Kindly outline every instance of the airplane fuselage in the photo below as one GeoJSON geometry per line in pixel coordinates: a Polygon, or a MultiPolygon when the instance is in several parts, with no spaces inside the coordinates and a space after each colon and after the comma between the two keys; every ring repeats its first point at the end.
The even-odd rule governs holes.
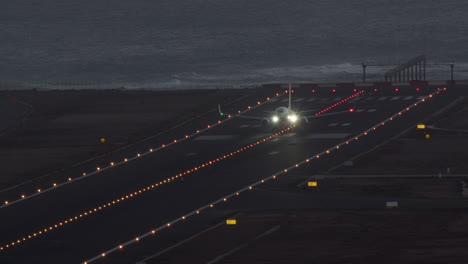
{"type": "Polygon", "coordinates": [[[286,107],[278,107],[274,112],[274,114],[271,120],[273,124],[280,124],[278,123],[285,124],[293,124],[297,122],[298,117],[296,113],[292,110],[286,107]]]}

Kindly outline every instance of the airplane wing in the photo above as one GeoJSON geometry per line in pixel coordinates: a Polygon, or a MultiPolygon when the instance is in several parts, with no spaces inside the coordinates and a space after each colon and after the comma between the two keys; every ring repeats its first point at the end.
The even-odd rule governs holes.
{"type": "Polygon", "coordinates": [[[315,109],[311,109],[313,110],[307,110],[295,112],[298,114],[306,113],[311,112],[316,112],[319,110],[315,109]]]}
{"type": "MultiPolygon", "coordinates": [[[[230,114],[231,116],[241,118],[255,120],[270,120],[270,118],[268,117],[266,117],[252,116],[237,114],[230,114]]],[[[221,109],[220,105],[218,103],[218,111],[220,115],[224,115],[225,113],[222,112],[221,109]]]]}
{"type": "Polygon", "coordinates": [[[236,114],[232,115],[232,116],[240,118],[248,119],[259,120],[269,120],[269,118],[267,117],[250,116],[243,115],[237,114],[237,115],[236,114]]]}
{"type": "MultiPolygon", "coordinates": [[[[349,104],[353,104],[352,110],[350,111],[346,111],[336,112],[338,113],[353,112],[354,112],[354,109],[356,109],[356,105],[358,100],[360,100],[357,98],[355,98],[348,101],[349,104]]],[[[295,113],[300,114],[311,112],[317,112],[317,110],[315,109],[311,110],[309,110],[299,111],[295,113]]],[[[322,114],[319,116],[325,116],[330,114],[322,114]]],[[[314,116],[306,116],[306,118],[311,118],[314,116]]],[[[336,113],[332,113],[335,114],[337,114],[336,113]]]]}
{"type": "Polygon", "coordinates": [[[311,119],[321,118],[321,117],[337,115],[342,114],[355,112],[353,108],[352,111],[350,110],[334,112],[330,113],[326,113],[318,115],[316,115],[302,116],[302,118],[311,119]]]}

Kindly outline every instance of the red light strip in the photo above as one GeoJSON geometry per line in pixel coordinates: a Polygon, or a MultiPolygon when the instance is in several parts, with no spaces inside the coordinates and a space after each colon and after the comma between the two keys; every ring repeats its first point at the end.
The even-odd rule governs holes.
{"type": "MultiPolygon", "coordinates": [[[[168,228],[181,221],[185,221],[189,217],[200,214],[204,210],[212,208],[217,204],[226,202],[231,198],[240,195],[240,193],[251,190],[256,186],[264,183],[270,180],[275,180],[280,175],[285,174],[289,171],[299,167],[304,164],[308,163],[314,159],[319,159],[321,155],[328,155],[344,146],[349,144],[354,141],[358,141],[361,136],[366,136],[373,131],[375,131],[378,127],[382,126],[387,122],[391,121],[420,104],[426,102],[426,99],[422,99],[417,102],[403,109],[399,112],[382,121],[376,125],[364,131],[350,139],[312,156],[300,162],[278,172],[271,176],[265,178],[252,184],[215,201],[209,204],[205,205],[174,220],[156,228],[122,244],[121,244],[85,261],[81,264],[88,264],[100,260],[110,254],[123,249],[127,246],[140,242],[143,238],[154,235],[164,229],[168,228]]],[[[429,94],[429,99],[441,92],[439,91],[429,94]]],[[[443,91],[447,91],[446,87],[443,91]]]]}
{"type": "Polygon", "coordinates": [[[326,112],[334,108],[339,105],[348,101],[364,93],[364,90],[361,91],[350,96],[344,99],[343,99],[336,103],[316,113],[315,116],[317,116],[326,112]]]}

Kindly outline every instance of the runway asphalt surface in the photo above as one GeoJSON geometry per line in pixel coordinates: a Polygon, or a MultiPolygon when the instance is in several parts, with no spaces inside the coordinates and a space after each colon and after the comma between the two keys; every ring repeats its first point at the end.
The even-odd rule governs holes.
{"type": "MultiPolygon", "coordinates": [[[[63,224],[65,220],[156,183],[267,137],[275,133],[272,128],[266,129],[258,126],[258,121],[235,118],[192,138],[143,157],[14,205],[0,209],[0,246],[36,233],[38,237],[30,239],[0,251],[0,263],[80,263],[137,236],[237,190],[330,147],[369,128],[414,102],[430,92],[393,91],[383,94],[365,94],[359,98],[355,112],[315,119],[299,129],[295,128],[276,137],[168,183],[164,184],[69,223],[63,224]],[[39,235],[38,231],[56,224],[60,227],[39,235]]],[[[288,200],[289,196],[301,195],[283,191],[293,188],[301,180],[317,171],[324,170],[397,134],[450,102],[454,98],[448,94],[441,94],[415,110],[408,113],[369,137],[322,160],[317,160],[295,172],[293,180],[279,179],[278,184],[269,193],[272,207],[313,206],[308,203],[300,205],[301,199],[288,200]]],[[[265,197],[257,200],[259,189],[215,207],[189,219],[125,249],[121,252],[104,257],[94,263],[134,263],[222,219],[236,208],[261,207],[265,205],[265,197]]],[[[316,109],[317,112],[354,93],[351,89],[336,93],[313,94],[307,90],[297,90],[293,95],[293,108],[304,110],[316,109]]],[[[189,133],[217,120],[218,115],[214,112],[189,124],[182,126],[147,143],[146,149],[189,133]]],[[[334,208],[339,205],[354,207],[374,206],[376,202],[357,197],[352,199],[348,198],[318,199],[320,206],[334,208]]],[[[259,89],[257,97],[225,107],[222,112],[232,113],[274,94],[271,90],[259,89]]],[[[266,116],[277,107],[287,105],[286,96],[251,111],[247,115],[266,116]]],[[[100,160],[93,164],[86,164],[87,168],[74,168],[69,174],[80,174],[79,170],[91,170],[105,161],[100,160]]],[[[21,187],[28,191],[42,184],[50,184],[51,178],[41,182],[37,182],[21,187]]],[[[330,112],[347,110],[353,105],[345,103],[334,108],[330,112]]],[[[130,156],[130,153],[117,153],[107,158],[106,163],[123,156],[130,156]]],[[[1,194],[7,196],[21,192],[15,189],[1,194]]]]}

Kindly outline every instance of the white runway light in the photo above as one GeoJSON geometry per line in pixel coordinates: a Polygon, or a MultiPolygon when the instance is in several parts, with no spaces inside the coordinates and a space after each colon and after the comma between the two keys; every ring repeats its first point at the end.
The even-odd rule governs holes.
{"type": "Polygon", "coordinates": [[[292,122],[293,122],[293,123],[297,121],[297,116],[295,115],[290,115],[289,117],[288,115],[288,119],[292,122]]]}

